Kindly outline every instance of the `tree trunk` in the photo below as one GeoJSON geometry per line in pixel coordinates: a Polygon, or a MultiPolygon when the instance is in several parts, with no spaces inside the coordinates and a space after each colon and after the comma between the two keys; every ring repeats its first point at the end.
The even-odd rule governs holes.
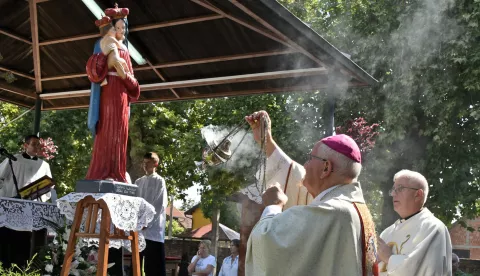
{"type": "MultiPolygon", "coordinates": [[[[217,264],[218,262],[218,247],[219,233],[220,213],[220,209],[216,208],[213,212],[212,221],[212,249],[211,247],[212,252],[210,252],[217,260],[217,264]]],[[[216,275],[216,268],[214,268],[213,276],[214,275],[216,275]]]]}
{"type": "Polygon", "coordinates": [[[173,193],[170,197],[170,208],[169,221],[170,221],[168,229],[168,233],[169,239],[172,239],[172,235],[173,219],[173,204],[174,200],[173,193]]]}

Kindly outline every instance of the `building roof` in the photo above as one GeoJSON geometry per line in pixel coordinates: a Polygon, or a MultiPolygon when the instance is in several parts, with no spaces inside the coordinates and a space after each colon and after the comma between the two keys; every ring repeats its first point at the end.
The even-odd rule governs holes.
{"type": "MultiPolygon", "coordinates": [[[[341,75],[341,82],[351,87],[366,86],[377,83],[372,77],[318,34],[293,15],[275,0],[181,0],[169,1],[147,0],[118,0],[119,7],[129,7],[129,40],[147,62],[144,66],[134,62],[135,75],[141,85],[140,103],[295,91],[309,91],[325,88],[332,74],[341,75]]],[[[28,1],[0,0],[0,52],[3,58],[0,62],[0,72],[10,72],[17,78],[12,84],[0,79],[0,100],[27,107],[33,106],[38,92],[43,101],[42,110],[49,110],[87,107],[89,103],[90,84],[85,73],[86,62],[92,53],[94,44],[99,37],[98,30],[94,24],[95,18],[83,1],[71,0],[34,0],[28,1]]],[[[109,0],[95,0],[101,9],[110,8],[113,2],[109,0]]]]}
{"type": "Polygon", "coordinates": [[[184,228],[188,230],[189,230],[193,227],[192,226],[193,221],[191,216],[188,215],[183,218],[177,218],[177,220],[182,226],[184,228]]]}
{"type": "MultiPolygon", "coordinates": [[[[212,227],[212,223],[207,225],[203,226],[193,230],[190,232],[182,236],[197,239],[213,239],[212,227]]],[[[233,230],[222,224],[219,224],[219,240],[226,241],[236,239],[240,239],[240,234],[237,232],[233,230]]]]}
{"type": "Polygon", "coordinates": [[[200,207],[200,203],[197,204],[193,206],[188,210],[183,213],[186,215],[192,215],[194,211],[200,207]]]}
{"type": "MultiPolygon", "coordinates": [[[[183,212],[174,207],[173,206],[172,214],[173,218],[185,218],[185,216],[183,212]]],[[[171,209],[171,204],[170,206],[169,204],[165,210],[166,215],[169,216],[170,216],[170,211],[171,213],[170,207],[171,209]]]]}

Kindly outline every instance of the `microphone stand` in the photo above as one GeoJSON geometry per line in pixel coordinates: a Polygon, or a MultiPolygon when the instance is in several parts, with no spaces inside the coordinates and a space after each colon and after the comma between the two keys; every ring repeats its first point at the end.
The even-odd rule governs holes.
{"type": "Polygon", "coordinates": [[[18,184],[14,171],[12,161],[9,157],[8,159],[9,161],[9,165],[11,169],[13,179],[17,194],[14,198],[22,199],[21,198],[19,190],[18,185],[18,184]]]}

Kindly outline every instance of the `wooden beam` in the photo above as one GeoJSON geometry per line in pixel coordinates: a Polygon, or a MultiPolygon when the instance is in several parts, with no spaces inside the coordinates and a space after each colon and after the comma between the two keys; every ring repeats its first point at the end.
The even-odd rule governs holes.
{"type": "MultiPolygon", "coordinates": [[[[212,20],[223,18],[223,16],[216,14],[210,15],[181,19],[163,22],[144,25],[129,28],[129,32],[133,32],[167,27],[180,25],[187,24],[212,20]]],[[[44,41],[40,42],[39,45],[42,46],[54,44],[74,41],[100,37],[100,33],[94,33],[90,34],[87,34],[68,37],[63,38],[44,41]]]]}
{"type": "Polygon", "coordinates": [[[72,98],[79,97],[85,97],[90,95],[91,90],[89,89],[85,89],[81,90],[78,90],[62,92],[46,93],[44,93],[40,94],[40,98],[43,99],[53,100],[54,99],[72,98]]]}
{"type": "MultiPolygon", "coordinates": [[[[286,87],[276,88],[268,88],[248,90],[236,91],[231,91],[211,93],[205,94],[199,94],[184,96],[180,98],[173,97],[160,99],[141,99],[135,102],[134,104],[161,102],[169,101],[188,100],[208,98],[226,97],[237,96],[242,96],[259,94],[274,93],[288,92],[301,91],[311,91],[317,89],[321,89],[326,87],[326,83],[325,85],[314,85],[286,87]]],[[[65,109],[88,108],[88,103],[83,105],[79,105],[62,107],[50,107],[43,110],[58,110],[65,109]]]]}
{"type": "Polygon", "coordinates": [[[70,74],[60,75],[49,77],[42,77],[42,82],[45,81],[50,81],[54,80],[63,79],[74,78],[87,77],[87,74],[85,73],[78,73],[74,74],[70,74]]]}
{"type": "Polygon", "coordinates": [[[34,91],[27,91],[13,86],[5,83],[0,83],[0,89],[22,96],[27,97],[32,99],[36,99],[36,95],[34,91]]]}
{"type": "Polygon", "coordinates": [[[191,65],[195,65],[208,63],[228,61],[238,60],[252,58],[271,56],[278,55],[289,54],[297,52],[296,50],[292,49],[286,50],[280,50],[266,51],[234,55],[230,55],[214,57],[181,61],[165,63],[156,65],[153,66],[156,68],[163,68],[183,66],[191,65]]]}
{"type": "MultiPolygon", "coordinates": [[[[163,75],[159,72],[159,70],[154,67],[153,66],[149,60],[147,60],[148,65],[149,65],[160,79],[164,82],[166,82],[166,80],[163,75]]],[[[174,95],[176,98],[180,98],[180,97],[176,91],[172,88],[170,89],[169,89],[174,95]]]]}
{"type": "MultiPolygon", "coordinates": [[[[322,75],[327,73],[326,68],[312,68],[308,69],[302,69],[279,71],[251,74],[238,75],[221,77],[210,78],[189,80],[182,81],[166,82],[140,85],[141,91],[166,90],[173,88],[181,88],[203,86],[223,84],[247,82],[264,80],[306,76],[317,75],[322,75]]],[[[82,90],[39,94],[42,99],[55,99],[77,97],[84,97],[90,95],[90,89],[86,89],[82,90]]]]}
{"type": "Polygon", "coordinates": [[[235,0],[230,0],[230,2],[255,20],[262,25],[285,41],[289,43],[292,47],[298,49],[304,54],[321,66],[326,67],[324,63],[305,49],[289,38],[282,33],[263,19],[261,18],[245,6],[237,1],[235,0]]]}
{"type": "Polygon", "coordinates": [[[10,72],[13,74],[26,78],[33,80],[35,80],[35,77],[25,73],[18,71],[14,70],[1,66],[0,65],[0,70],[10,72]]]}
{"type": "MultiPolygon", "coordinates": [[[[268,88],[249,90],[233,91],[219,92],[204,94],[196,94],[194,95],[182,96],[181,100],[188,100],[206,98],[227,97],[252,95],[259,94],[278,93],[283,92],[306,91],[310,91],[318,89],[325,88],[327,85],[318,85],[314,86],[309,85],[305,86],[282,87],[278,88],[268,88]]],[[[170,100],[175,100],[174,98],[170,100]]]]}
{"type": "Polygon", "coordinates": [[[324,68],[311,68],[309,69],[302,69],[279,71],[260,73],[240,75],[220,77],[201,79],[180,81],[142,85],[141,89],[144,91],[159,90],[173,88],[181,88],[203,86],[225,84],[247,82],[258,81],[262,80],[279,79],[284,78],[306,76],[327,74],[327,70],[324,68]]]}
{"type": "Polygon", "coordinates": [[[257,27],[245,21],[226,13],[220,9],[217,8],[211,4],[203,0],[190,0],[193,2],[205,8],[224,16],[225,17],[258,33],[269,38],[282,44],[288,47],[292,47],[288,43],[274,34],[266,30],[257,27]]]}
{"type": "MultiPolygon", "coordinates": [[[[220,92],[204,94],[198,94],[183,96],[180,98],[171,97],[167,98],[155,99],[141,99],[135,102],[134,104],[161,102],[171,101],[188,100],[207,98],[227,97],[242,96],[252,95],[259,94],[278,93],[285,92],[294,92],[309,91],[326,88],[328,84],[320,84],[316,85],[308,85],[287,87],[273,88],[266,88],[249,90],[233,91],[220,92]]],[[[60,107],[62,106],[45,108],[44,110],[57,110],[70,109],[87,108],[89,104],[82,104],[84,105],[79,105],[60,107]]],[[[349,87],[356,87],[369,86],[364,83],[358,82],[353,82],[349,83],[349,87]]]]}
{"type": "Polygon", "coordinates": [[[38,41],[38,29],[37,8],[35,0],[29,0],[30,21],[32,37],[33,62],[34,67],[35,83],[36,92],[41,94],[42,89],[41,76],[40,57],[38,41]]]}
{"type": "MultiPolygon", "coordinates": [[[[252,58],[271,56],[295,53],[298,51],[294,49],[290,49],[286,50],[282,50],[266,51],[258,52],[243,54],[220,56],[208,58],[195,59],[180,61],[171,62],[158,64],[152,66],[155,68],[164,68],[185,66],[227,61],[238,60],[252,58]]],[[[42,81],[48,81],[60,79],[87,77],[87,73],[76,73],[74,74],[70,74],[47,77],[42,78],[42,81]]],[[[153,69],[149,66],[134,67],[134,71],[152,70],[153,69]]]]}
{"type": "Polygon", "coordinates": [[[100,34],[98,33],[92,33],[94,34],[90,34],[80,35],[68,37],[57,39],[43,41],[39,43],[39,46],[51,45],[52,44],[62,43],[80,40],[83,40],[93,38],[100,37],[100,34]]]}
{"type": "Polygon", "coordinates": [[[29,106],[26,104],[22,102],[15,101],[4,97],[0,96],[0,101],[1,101],[13,104],[20,106],[27,107],[27,108],[31,108],[31,106],[29,106]]]}
{"type": "Polygon", "coordinates": [[[45,107],[44,107],[41,109],[45,111],[62,110],[77,109],[88,108],[89,106],[89,104],[84,104],[82,105],[64,106],[45,107]]]}
{"type": "Polygon", "coordinates": [[[32,44],[32,42],[24,38],[19,35],[5,31],[0,29],[0,33],[6,35],[10,37],[26,43],[30,45],[32,44]]]}
{"type": "Polygon", "coordinates": [[[210,15],[187,18],[163,22],[144,25],[133,27],[128,32],[132,32],[148,30],[152,29],[163,28],[167,27],[193,23],[202,22],[219,19],[223,18],[223,15],[214,14],[210,15]]]}

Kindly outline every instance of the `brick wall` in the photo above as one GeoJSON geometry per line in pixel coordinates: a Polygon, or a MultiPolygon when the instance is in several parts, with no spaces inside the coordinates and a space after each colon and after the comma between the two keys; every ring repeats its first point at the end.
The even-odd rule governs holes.
{"type": "MultiPolygon", "coordinates": [[[[469,259],[480,260],[480,231],[475,231],[471,232],[464,228],[458,224],[454,224],[449,231],[451,238],[452,242],[452,246],[454,250],[460,250],[464,252],[462,253],[468,252],[469,256],[469,259]]],[[[480,225],[480,218],[475,219],[467,221],[467,225],[475,229],[479,229],[480,225]]],[[[465,255],[460,257],[466,257],[465,255]]]]}

